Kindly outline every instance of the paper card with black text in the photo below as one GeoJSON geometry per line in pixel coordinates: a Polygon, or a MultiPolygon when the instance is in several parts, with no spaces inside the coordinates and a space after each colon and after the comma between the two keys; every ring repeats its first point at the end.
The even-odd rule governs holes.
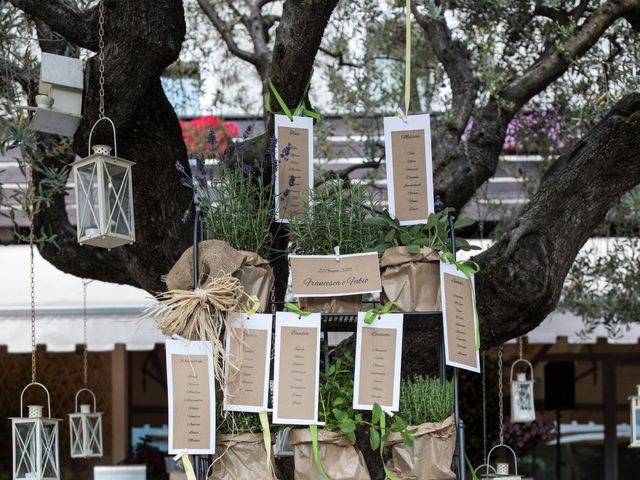
{"type": "Polygon", "coordinates": [[[214,376],[212,344],[207,342],[167,339],[166,344],[166,355],[169,421],[168,452],[172,454],[183,452],[191,454],[210,454],[215,452],[216,415],[215,402],[215,380],[214,376]]]}
{"type": "Polygon", "coordinates": [[[475,294],[474,275],[470,273],[468,277],[455,266],[446,262],[440,262],[441,301],[442,305],[446,364],[452,366],[480,373],[479,351],[476,347],[477,341],[477,324],[478,320],[475,305],[475,294]]]}
{"type": "Polygon", "coordinates": [[[235,317],[231,323],[231,327],[227,330],[225,346],[228,360],[225,365],[225,387],[223,407],[226,411],[258,412],[267,411],[268,407],[270,362],[272,330],[272,314],[255,314],[251,316],[243,313],[234,313],[235,317]]]}
{"type": "Polygon", "coordinates": [[[388,411],[398,411],[400,390],[403,325],[403,314],[395,313],[380,315],[369,325],[364,322],[366,313],[360,312],[358,316],[356,348],[353,408],[360,410],[372,410],[374,404],[378,403],[382,408],[388,411]]]}
{"type": "Polygon", "coordinates": [[[434,201],[430,122],[430,116],[426,114],[407,116],[406,120],[398,117],[384,117],[386,167],[389,210],[390,214],[399,220],[401,225],[412,225],[426,223],[429,214],[434,212],[434,201]]]}
{"type": "Polygon", "coordinates": [[[275,184],[275,205],[277,222],[288,223],[291,218],[300,218],[304,213],[305,205],[309,202],[311,190],[313,186],[313,119],[309,117],[294,116],[291,120],[285,115],[275,115],[275,129],[277,162],[275,166],[276,175],[275,184]]]}
{"type": "Polygon", "coordinates": [[[288,312],[277,312],[276,317],[273,391],[273,424],[306,425],[317,424],[318,416],[319,370],[321,314],[315,313],[304,317],[288,312]]]}

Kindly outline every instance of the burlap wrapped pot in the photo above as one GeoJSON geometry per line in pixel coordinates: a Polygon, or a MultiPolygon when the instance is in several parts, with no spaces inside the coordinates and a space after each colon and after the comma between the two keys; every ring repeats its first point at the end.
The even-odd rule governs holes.
{"type": "Polygon", "coordinates": [[[441,311],[440,288],[439,256],[434,250],[423,246],[417,254],[409,254],[404,246],[387,248],[384,253],[380,262],[381,268],[381,280],[382,286],[381,303],[385,304],[390,301],[396,302],[399,310],[407,312],[422,311],[441,311]]]}
{"type": "Polygon", "coordinates": [[[267,459],[262,433],[243,433],[241,434],[218,434],[216,441],[216,454],[211,477],[217,480],[274,480],[267,459]]]}
{"type": "Polygon", "coordinates": [[[401,434],[394,432],[390,432],[386,445],[391,448],[392,457],[387,464],[387,468],[396,474],[399,480],[455,480],[456,477],[451,468],[455,448],[456,436],[454,417],[450,416],[442,422],[432,423],[425,423],[412,428],[418,429],[414,435],[414,442],[412,446],[406,445],[402,440],[401,434]]]}
{"type": "MultiPolygon", "coordinates": [[[[370,480],[370,476],[362,453],[349,440],[344,434],[318,429],[318,441],[319,459],[330,480],[370,480]]],[[[289,442],[292,446],[294,451],[295,480],[324,480],[316,467],[313,452],[311,434],[309,428],[304,429],[291,429],[289,435],[289,442]]]]}
{"type": "Polygon", "coordinates": [[[330,297],[303,297],[299,298],[299,305],[302,310],[314,313],[351,313],[360,311],[362,304],[362,294],[350,295],[330,297]]]}
{"type": "MultiPolygon", "coordinates": [[[[199,243],[198,257],[199,261],[199,269],[202,284],[206,284],[206,278],[212,278],[226,274],[230,274],[241,282],[244,292],[248,295],[256,295],[260,302],[260,311],[266,310],[270,297],[270,292],[274,277],[270,263],[255,253],[236,250],[223,241],[217,240],[207,240],[199,243]]],[[[193,289],[193,246],[184,252],[166,276],[165,280],[169,290],[179,289],[186,290],[193,289]]]]}

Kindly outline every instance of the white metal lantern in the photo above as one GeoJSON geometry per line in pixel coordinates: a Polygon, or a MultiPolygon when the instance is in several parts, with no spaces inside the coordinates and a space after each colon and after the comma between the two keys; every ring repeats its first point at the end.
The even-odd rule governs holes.
{"type": "Polygon", "coordinates": [[[42,384],[34,382],[23,388],[20,399],[20,417],[11,418],[12,424],[13,450],[13,480],[27,479],[44,480],[60,480],[59,455],[59,432],[58,425],[59,419],[51,418],[50,398],[48,390],[42,384]],[[28,405],[28,417],[23,417],[23,397],[26,390],[33,386],[43,387],[47,395],[47,417],[43,417],[43,407],[39,405],[28,405]]]}
{"type": "Polygon", "coordinates": [[[89,136],[89,156],[73,163],[75,178],[76,210],[78,243],[110,249],[135,242],[133,202],[132,175],[131,168],[135,163],[118,157],[115,126],[109,118],[103,116],[94,125],[89,136]],[[114,156],[111,155],[111,147],[103,145],[93,146],[93,155],[91,141],[93,133],[98,123],[103,120],[109,121],[113,130],[113,144],[114,156]]]}
{"type": "Polygon", "coordinates": [[[485,473],[481,473],[478,477],[480,479],[520,480],[522,479],[522,475],[518,475],[517,458],[515,453],[512,448],[505,444],[501,443],[502,444],[495,445],[489,452],[486,459],[486,463],[477,468],[475,472],[477,474],[479,469],[485,466],[485,473]],[[509,451],[513,457],[515,473],[510,473],[509,470],[510,464],[507,462],[496,462],[494,467],[491,464],[491,456],[495,450],[500,448],[503,448],[509,451]],[[488,472],[490,468],[492,472],[488,472]]]}
{"type": "Polygon", "coordinates": [[[640,385],[636,385],[637,390],[636,395],[629,396],[630,404],[630,447],[636,448],[640,448],[640,385]]]}
{"type": "Polygon", "coordinates": [[[103,456],[102,427],[102,412],[96,412],[96,398],[93,392],[87,388],[83,388],[76,393],[75,402],[75,412],[69,414],[71,458],[94,458],[103,456]],[[88,393],[92,396],[93,402],[93,411],[90,404],[81,404],[78,409],[78,397],[83,391],[88,393]]]}
{"type": "Polygon", "coordinates": [[[31,122],[30,126],[33,130],[65,136],[74,136],[81,119],[83,84],[83,65],[81,59],[46,53],[42,53],[39,93],[36,97],[37,108],[31,122]]]}
{"type": "Polygon", "coordinates": [[[522,358],[517,360],[512,364],[510,377],[511,389],[511,421],[515,423],[526,423],[534,421],[536,417],[534,400],[533,379],[533,368],[531,363],[527,360],[522,358]],[[526,373],[518,373],[515,380],[513,376],[515,365],[522,361],[527,364],[529,372],[529,379],[526,373]]]}

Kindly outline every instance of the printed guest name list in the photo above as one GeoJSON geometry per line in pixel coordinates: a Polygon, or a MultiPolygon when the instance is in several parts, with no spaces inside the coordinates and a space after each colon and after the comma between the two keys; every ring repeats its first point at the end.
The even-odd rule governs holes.
{"type": "Polygon", "coordinates": [[[393,160],[393,179],[395,215],[400,221],[412,221],[425,219],[429,216],[427,170],[424,130],[408,130],[404,131],[395,131],[391,133],[393,160]]]}
{"type": "Polygon", "coordinates": [[[181,449],[205,449],[210,448],[210,418],[208,357],[204,355],[172,355],[173,393],[173,418],[174,448],[181,449]]]}
{"type": "Polygon", "coordinates": [[[393,390],[396,355],[396,341],[397,329],[364,327],[362,328],[359,393],[359,403],[370,405],[377,403],[383,406],[389,406],[393,404],[393,390]]]}
{"type": "Polygon", "coordinates": [[[309,196],[309,137],[310,131],[304,128],[280,127],[278,131],[278,150],[279,160],[278,167],[279,205],[279,219],[300,218],[304,213],[304,208],[309,196]],[[281,155],[285,150],[285,156],[281,155]]]}

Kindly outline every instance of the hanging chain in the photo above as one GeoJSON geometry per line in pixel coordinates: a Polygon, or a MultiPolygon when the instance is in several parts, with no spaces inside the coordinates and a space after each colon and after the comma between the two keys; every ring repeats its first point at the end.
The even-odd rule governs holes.
{"type": "Polygon", "coordinates": [[[275,290],[275,286],[276,285],[272,284],[270,294],[271,312],[274,316],[276,313],[276,303],[275,290]]]}
{"type": "Polygon", "coordinates": [[[28,190],[28,213],[30,222],[29,229],[30,263],[30,285],[31,331],[32,355],[31,359],[32,365],[32,382],[36,383],[36,327],[35,296],[34,251],[35,241],[34,218],[35,213],[34,204],[33,165],[33,159],[31,159],[29,171],[28,190]]]}
{"type": "Polygon", "coordinates": [[[83,359],[83,368],[84,388],[88,388],[88,355],[87,332],[87,285],[88,281],[83,279],[83,338],[84,342],[83,359]]]}
{"type": "Polygon", "coordinates": [[[499,435],[500,445],[504,444],[503,419],[503,372],[503,361],[502,357],[503,351],[503,346],[501,345],[498,351],[498,365],[499,395],[498,393],[499,401],[499,435]]]}
{"type": "Polygon", "coordinates": [[[519,359],[522,360],[523,360],[523,337],[519,335],[518,339],[519,355],[519,359]]]}
{"type": "Polygon", "coordinates": [[[104,27],[104,4],[103,0],[100,0],[98,9],[99,11],[99,28],[98,32],[99,38],[99,52],[98,56],[99,64],[99,117],[102,118],[105,116],[105,101],[104,103],[105,92],[104,88],[105,82],[104,73],[105,69],[104,64],[104,46],[105,48],[104,36],[105,32],[104,27]]]}

